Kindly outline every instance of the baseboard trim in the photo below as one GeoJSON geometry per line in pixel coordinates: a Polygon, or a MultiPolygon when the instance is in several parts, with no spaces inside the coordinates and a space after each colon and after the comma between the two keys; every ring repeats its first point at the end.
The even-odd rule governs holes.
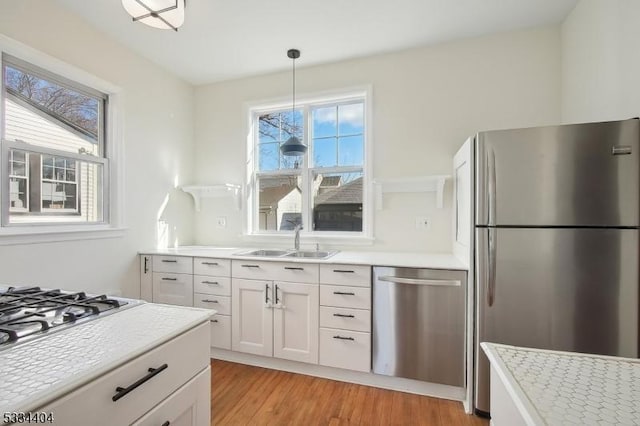
{"type": "MultiPolygon", "coordinates": [[[[464,402],[466,393],[465,388],[425,382],[414,380],[353,371],[273,358],[254,355],[215,348],[211,348],[211,358],[216,359],[301,374],[351,383],[398,391],[464,402]]],[[[215,372],[213,377],[215,386],[215,372]]]]}

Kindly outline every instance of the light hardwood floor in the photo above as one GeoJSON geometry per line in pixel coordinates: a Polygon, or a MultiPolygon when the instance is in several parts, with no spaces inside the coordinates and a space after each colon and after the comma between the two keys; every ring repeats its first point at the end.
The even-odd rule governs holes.
{"type": "Polygon", "coordinates": [[[330,380],[222,361],[214,360],[212,364],[212,425],[413,425],[489,425],[487,420],[465,414],[461,403],[330,380]]]}

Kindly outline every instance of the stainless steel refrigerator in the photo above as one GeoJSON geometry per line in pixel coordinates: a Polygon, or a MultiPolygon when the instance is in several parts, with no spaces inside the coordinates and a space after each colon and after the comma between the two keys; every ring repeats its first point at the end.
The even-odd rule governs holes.
{"type": "Polygon", "coordinates": [[[484,341],[539,348],[630,357],[639,357],[639,318],[640,128],[638,118],[623,121],[486,132],[477,135],[475,142],[475,266],[476,282],[475,411],[489,412],[489,364],[478,344],[484,341]]]}

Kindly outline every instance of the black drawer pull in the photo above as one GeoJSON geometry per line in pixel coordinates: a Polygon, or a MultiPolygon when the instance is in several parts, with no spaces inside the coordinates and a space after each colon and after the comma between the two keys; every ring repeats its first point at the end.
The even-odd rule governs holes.
{"type": "Polygon", "coordinates": [[[345,337],[337,335],[332,337],[335,339],[344,340],[354,341],[355,339],[352,337],[345,337]]]}
{"type": "Polygon", "coordinates": [[[212,320],[210,321],[216,323],[220,322],[216,319],[212,320]]]}
{"type": "Polygon", "coordinates": [[[160,426],[170,426],[170,421],[166,421],[160,426]]]}
{"type": "Polygon", "coordinates": [[[177,263],[177,260],[171,260],[163,259],[162,262],[167,263],[177,263]]]}
{"type": "Polygon", "coordinates": [[[333,272],[340,273],[355,273],[355,271],[353,270],[346,270],[334,269],[333,272]]]}
{"type": "Polygon", "coordinates": [[[202,281],[203,284],[218,285],[219,285],[219,282],[207,281],[202,281]]]}
{"type": "Polygon", "coordinates": [[[214,303],[218,304],[220,302],[217,300],[203,299],[202,302],[209,303],[214,303]]]}
{"type": "Polygon", "coordinates": [[[216,262],[201,262],[202,265],[214,266],[218,266],[220,264],[216,262]]]}
{"type": "Polygon", "coordinates": [[[335,313],[332,315],[336,317],[349,318],[355,318],[355,316],[350,314],[345,314],[335,313]]]}
{"type": "Polygon", "coordinates": [[[148,374],[129,386],[125,388],[121,387],[116,387],[116,394],[112,397],[112,401],[116,402],[123,397],[160,373],[168,368],[168,364],[164,364],[157,368],[148,368],[148,374]]]}
{"type": "Polygon", "coordinates": [[[333,294],[338,295],[346,295],[355,296],[355,293],[351,292],[346,292],[334,291],[333,294]]]}
{"type": "Polygon", "coordinates": [[[241,266],[241,267],[248,268],[260,268],[260,266],[258,265],[244,264],[242,265],[241,266]]]}
{"type": "Polygon", "coordinates": [[[302,271],[305,269],[302,267],[284,267],[285,270],[298,270],[302,271]]]}
{"type": "Polygon", "coordinates": [[[148,265],[149,257],[145,256],[144,259],[144,272],[145,274],[148,273],[149,269],[148,265]]]}
{"type": "Polygon", "coordinates": [[[163,277],[162,280],[169,281],[177,281],[177,278],[171,278],[163,277]]]}

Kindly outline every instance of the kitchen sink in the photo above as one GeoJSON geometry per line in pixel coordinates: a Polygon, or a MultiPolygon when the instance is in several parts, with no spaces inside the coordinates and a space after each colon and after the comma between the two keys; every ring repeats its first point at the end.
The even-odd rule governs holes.
{"type": "Polygon", "coordinates": [[[329,251],[294,251],[282,257],[303,258],[326,259],[336,254],[338,251],[327,252],[329,251]]]}
{"type": "Polygon", "coordinates": [[[335,255],[339,251],[316,251],[314,250],[304,251],[284,250],[272,249],[260,249],[235,253],[233,255],[242,256],[249,256],[275,258],[294,258],[317,259],[325,259],[335,255]]]}
{"type": "Polygon", "coordinates": [[[261,249],[259,250],[255,250],[246,252],[236,253],[236,255],[246,256],[269,257],[279,257],[291,252],[288,250],[264,249],[261,249]]]}

